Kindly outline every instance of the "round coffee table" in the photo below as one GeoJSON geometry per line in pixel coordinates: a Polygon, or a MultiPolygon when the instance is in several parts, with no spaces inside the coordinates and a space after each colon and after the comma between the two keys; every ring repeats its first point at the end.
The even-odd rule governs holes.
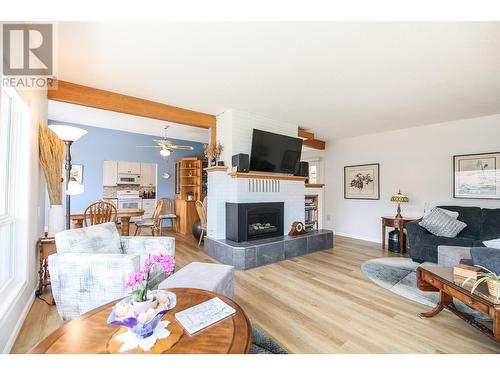
{"type": "MultiPolygon", "coordinates": [[[[249,321],[241,307],[229,298],[216,293],[198,289],[180,288],[173,288],[168,290],[177,295],[177,305],[162,318],[177,324],[174,314],[200,303],[204,302],[214,297],[218,297],[236,310],[235,314],[191,335],[184,330],[178,342],[171,348],[161,354],[241,354],[250,352],[252,339],[251,334],[251,326],[249,321]]],[[[107,324],[107,319],[113,307],[118,301],[114,301],[90,311],[58,329],[32,349],[30,353],[37,354],[49,353],[56,354],[109,354],[108,345],[113,336],[121,327],[107,324]]],[[[142,352],[142,349],[135,349],[134,353],[142,352]]]]}

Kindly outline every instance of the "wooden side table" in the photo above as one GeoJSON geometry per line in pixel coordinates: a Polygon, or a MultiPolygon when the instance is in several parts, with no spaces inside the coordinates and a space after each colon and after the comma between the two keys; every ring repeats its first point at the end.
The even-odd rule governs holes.
{"type": "Polygon", "coordinates": [[[405,249],[404,244],[404,228],[406,223],[417,220],[419,219],[414,218],[397,218],[393,216],[383,216],[382,219],[382,249],[385,249],[386,239],[386,227],[398,228],[400,232],[400,244],[401,254],[403,254],[405,249]]]}
{"type": "Polygon", "coordinates": [[[53,254],[57,252],[56,250],[55,239],[52,237],[39,238],[37,245],[39,254],[39,269],[38,273],[39,277],[39,283],[38,288],[36,294],[38,296],[42,294],[45,287],[50,286],[50,278],[48,270],[48,257],[53,254]]]}

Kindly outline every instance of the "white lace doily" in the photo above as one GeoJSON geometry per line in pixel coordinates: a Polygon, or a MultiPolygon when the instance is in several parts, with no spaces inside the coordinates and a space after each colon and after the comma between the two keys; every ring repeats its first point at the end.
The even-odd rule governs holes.
{"type": "Polygon", "coordinates": [[[140,347],[142,350],[147,351],[153,347],[157,340],[161,339],[166,338],[171,334],[166,328],[171,322],[165,320],[161,320],[153,332],[151,336],[143,339],[138,338],[133,332],[128,331],[125,333],[116,336],[115,339],[123,343],[119,351],[122,352],[128,351],[137,347],[140,347]]]}

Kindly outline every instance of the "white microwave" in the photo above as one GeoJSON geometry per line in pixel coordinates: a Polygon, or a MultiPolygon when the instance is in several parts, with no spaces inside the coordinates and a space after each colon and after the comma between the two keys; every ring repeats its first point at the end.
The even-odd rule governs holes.
{"type": "Polygon", "coordinates": [[[118,174],[117,181],[117,185],[140,185],[141,183],[141,176],[136,174],[127,174],[121,173],[123,174],[118,174]]]}

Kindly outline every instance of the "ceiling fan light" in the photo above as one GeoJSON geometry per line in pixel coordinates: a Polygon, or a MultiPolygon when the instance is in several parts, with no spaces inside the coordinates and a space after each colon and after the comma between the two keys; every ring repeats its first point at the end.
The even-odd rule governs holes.
{"type": "Polygon", "coordinates": [[[161,155],[165,157],[167,157],[172,153],[167,149],[161,149],[160,152],[161,155]]]}

